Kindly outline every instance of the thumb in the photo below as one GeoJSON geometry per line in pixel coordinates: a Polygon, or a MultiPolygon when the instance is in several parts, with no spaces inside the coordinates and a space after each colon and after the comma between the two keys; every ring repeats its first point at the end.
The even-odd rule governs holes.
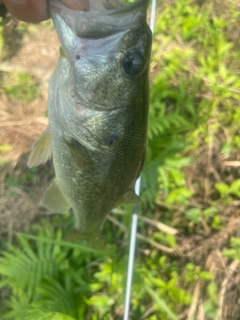
{"type": "Polygon", "coordinates": [[[48,19],[49,17],[47,5],[47,0],[0,0],[5,5],[7,9],[11,14],[11,15],[20,20],[28,22],[37,23],[44,20],[48,19]]]}

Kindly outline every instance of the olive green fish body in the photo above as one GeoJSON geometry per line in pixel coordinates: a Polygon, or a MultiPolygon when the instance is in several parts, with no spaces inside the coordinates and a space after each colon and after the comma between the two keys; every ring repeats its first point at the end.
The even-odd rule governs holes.
{"type": "MultiPolygon", "coordinates": [[[[45,193],[43,201],[50,210],[60,212],[72,207],[76,217],[76,228],[83,233],[98,233],[108,213],[122,201],[134,201],[134,184],[140,173],[143,164],[146,147],[147,121],[148,111],[148,78],[151,41],[151,34],[146,23],[146,10],[147,2],[142,0],[135,6],[129,5],[129,11],[124,7],[119,9],[100,12],[77,12],[66,9],[56,0],[50,2],[51,14],[62,45],[62,52],[56,69],[50,81],[49,94],[49,129],[39,141],[51,140],[52,153],[56,177],[54,182],[45,193]]],[[[34,161],[34,146],[29,162],[31,167],[38,161],[34,161]]],[[[39,147],[42,142],[35,142],[35,149],[44,149],[39,147]]],[[[43,159],[50,158],[49,150],[43,159]]]]}

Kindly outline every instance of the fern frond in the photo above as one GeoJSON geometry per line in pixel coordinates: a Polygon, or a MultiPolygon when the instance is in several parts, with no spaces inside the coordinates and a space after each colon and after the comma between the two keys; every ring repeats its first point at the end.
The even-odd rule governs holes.
{"type": "Polygon", "coordinates": [[[4,314],[1,319],[8,319],[13,320],[26,319],[28,310],[30,307],[30,303],[28,297],[25,295],[23,294],[18,297],[11,297],[9,301],[8,300],[8,304],[10,311],[9,311],[5,313],[4,314]]]}
{"type": "Polygon", "coordinates": [[[166,115],[162,117],[157,116],[153,114],[154,115],[149,115],[148,137],[151,141],[156,136],[161,135],[178,133],[188,131],[192,129],[193,129],[193,125],[188,121],[181,116],[181,115],[174,113],[166,115]]]}
{"type": "Polygon", "coordinates": [[[70,316],[69,315],[57,312],[44,312],[37,308],[20,310],[19,305],[14,305],[14,310],[3,316],[3,319],[20,320],[69,320],[77,320],[77,319],[70,316]]]}
{"type": "Polygon", "coordinates": [[[44,276],[48,275],[53,277],[57,275],[62,262],[65,260],[68,250],[61,252],[55,250],[54,245],[42,242],[38,242],[38,251],[36,254],[33,249],[27,241],[21,235],[17,235],[21,244],[21,249],[17,248],[12,245],[9,245],[9,252],[4,252],[2,258],[0,258],[0,274],[8,278],[8,284],[16,293],[19,290],[27,290],[29,296],[32,295],[36,287],[40,282],[44,276]]]}
{"type": "Polygon", "coordinates": [[[92,249],[87,246],[70,243],[63,241],[61,231],[54,232],[53,230],[44,229],[39,232],[40,236],[34,236],[22,234],[17,235],[20,244],[20,248],[13,245],[8,245],[9,251],[3,253],[3,257],[0,258],[0,274],[2,277],[0,284],[1,287],[8,286],[13,290],[14,295],[9,304],[9,311],[4,315],[5,319],[17,320],[21,319],[26,320],[30,320],[57,319],[67,319],[73,317],[86,314],[87,305],[84,299],[90,292],[90,287],[88,284],[91,280],[86,274],[85,264],[81,263],[92,253],[99,253],[99,258],[105,255],[105,253],[92,249]],[[67,257],[71,260],[71,270],[67,257]],[[36,242],[29,242],[34,239],[36,242]]]}
{"type": "Polygon", "coordinates": [[[69,288],[66,288],[66,286],[61,284],[61,282],[57,279],[47,276],[38,287],[37,290],[41,298],[38,302],[34,303],[34,307],[39,307],[46,312],[52,312],[52,311],[70,315],[70,316],[74,316],[76,310],[73,295],[73,287],[72,282],[69,288]]]}
{"type": "Polygon", "coordinates": [[[94,248],[84,244],[76,243],[72,243],[67,241],[51,239],[47,238],[44,236],[36,236],[27,234],[19,233],[17,234],[25,237],[25,238],[37,241],[37,242],[41,242],[54,245],[55,246],[59,246],[62,248],[72,249],[76,249],[80,250],[85,253],[94,253],[100,256],[108,255],[105,252],[95,249],[94,248]]]}
{"type": "Polygon", "coordinates": [[[38,320],[78,320],[75,318],[71,317],[68,315],[56,312],[49,312],[51,313],[46,313],[41,315],[41,317],[37,318],[34,317],[26,319],[27,320],[33,320],[31,319],[38,320]]]}

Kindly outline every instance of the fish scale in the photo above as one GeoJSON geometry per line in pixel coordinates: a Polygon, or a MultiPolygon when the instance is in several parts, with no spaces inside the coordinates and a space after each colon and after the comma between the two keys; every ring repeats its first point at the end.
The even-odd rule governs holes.
{"type": "Polygon", "coordinates": [[[45,192],[43,196],[43,204],[53,212],[63,213],[72,209],[76,217],[75,229],[73,239],[84,239],[94,246],[100,246],[100,232],[107,214],[116,206],[122,202],[133,203],[137,201],[137,197],[134,192],[134,185],[142,169],[146,147],[147,123],[149,99],[149,81],[148,76],[151,45],[151,33],[146,22],[146,13],[148,1],[142,0],[137,1],[133,4],[126,4],[118,9],[96,11],[96,5],[92,11],[90,2],[90,11],[85,12],[69,10],[57,0],[50,0],[50,12],[57,32],[61,41],[62,49],[58,64],[50,80],[48,108],[49,120],[49,127],[34,144],[30,155],[29,162],[30,167],[43,163],[52,156],[55,170],[56,178],[45,192]]]}

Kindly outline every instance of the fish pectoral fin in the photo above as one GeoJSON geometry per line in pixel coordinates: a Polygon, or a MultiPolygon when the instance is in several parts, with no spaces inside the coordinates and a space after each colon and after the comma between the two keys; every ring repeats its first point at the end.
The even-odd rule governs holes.
{"type": "Polygon", "coordinates": [[[91,160],[88,155],[88,151],[77,141],[75,140],[71,140],[73,141],[69,142],[65,140],[66,141],[64,141],[74,161],[79,168],[83,168],[85,166],[90,165],[91,161],[91,160]]]}
{"type": "Polygon", "coordinates": [[[71,132],[72,136],[81,144],[90,150],[102,152],[106,152],[117,145],[123,138],[125,134],[126,128],[128,128],[129,117],[127,117],[128,108],[119,109],[108,111],[92,111],[90,113],[79,118],[76,126],[77,130],[72,127],[71,132]]]}
{"type": "Polygon", "coordinates": [[[123,203],[128,204],[139,204],[140,202],[140,200],[139,196],[136,195],[134,190],[132,189],[126,193],[122,200],[123,203]]]}
{"type": "Polygon", "coordinates": [[[52,142],[51,138],[48,127],[37,139],[34,143],[32,147],[30,155],[28,161],[28,167],[30,168],[35,167],[41,164],[45,164],[52,156],[52,142]]]}
{"type": "Polygon", "coordinates": [[[57,179],[55,179],[46,190],[43,195],[42,202],[43,205],[48,209],[53,212],[60,213],[66,213],[71,207],[70,203],[69,203],[64,194],[60,188],[58,184],[57,179]]]}
{"type": "Polygon", "coordinates": [[[98,233],[93,231],[87,232],[82,232],[76,229],[72,229],[64,238],[65,241],[72,242],[80,240],[85,241],[91,246],[96,249],[104,251],[105,249],[105,244],[102,236],[98,233]]]}

